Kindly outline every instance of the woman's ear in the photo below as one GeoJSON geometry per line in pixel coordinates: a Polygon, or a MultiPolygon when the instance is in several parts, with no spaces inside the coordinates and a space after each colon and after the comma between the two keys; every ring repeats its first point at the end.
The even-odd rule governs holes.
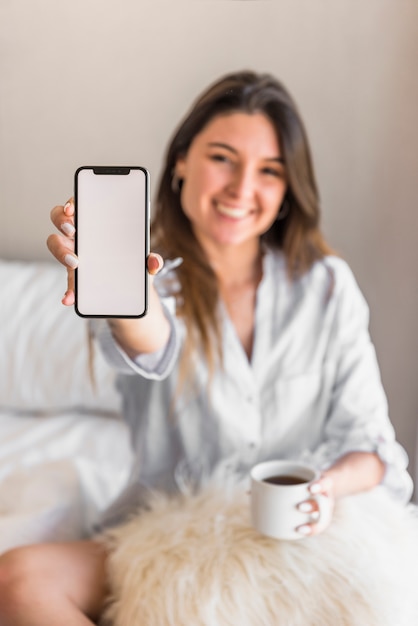
{"type": "Polygon", "coordinates": [[[172,170],[171,188],[174,194],[180,193],[182,182],[183,184],[185,169],[186,171],[186,166],[185,157],[179,157],[176,162],[172,170]]]}
{"type": "Polygon", "coordinates": [[[185,176],[186,168],[186,156],[182,156],[177,159],[174,169],[174,173],[175,175],[179,180],[183,180],[185,176]]]}

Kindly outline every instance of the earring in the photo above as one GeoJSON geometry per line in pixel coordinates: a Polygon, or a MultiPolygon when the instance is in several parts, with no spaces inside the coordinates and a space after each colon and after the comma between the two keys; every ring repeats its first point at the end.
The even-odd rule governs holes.
{"type": "Polygon", "coordinates": [[[280,207],[276,217],[276,221],[279,221],[283,219],[289,214],[290,208],[290,202],[288,196],[285,196],[281,206],[280,207]]]}
{"type": "Polygon", "coordinates": [[[181,184],[182,180],[179,177],[175,171],[173,171],[172,176],[171,185],[171,189],[173,193],[178,194],[180,192],[181,184]]]}

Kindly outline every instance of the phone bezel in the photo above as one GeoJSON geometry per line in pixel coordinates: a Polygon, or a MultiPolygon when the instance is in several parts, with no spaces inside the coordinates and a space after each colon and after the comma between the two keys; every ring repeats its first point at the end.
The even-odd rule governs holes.
{"type": "Polygon", "coordinates": [[[128,175],[133,170],[139,170],[143,172],[145,177],[145,203],[144,220],[145,235],[144,284],[145,288],[144,297],[144,311],[136,315],[104,314],[87,314],[82,312],[79,307],[78,292],[78,268],[75,269],[74,278],[75,299],[74,308],[77,315],[83,318],[92,319],[138,319],[143,317],[148,313],[149,292],[147,264],[147,260],[149,253],[150,229],[150,175],[148,170],[142,166],[85,166],[78,167],[74,175],[74,203],[75,207],[74,222],[75,226],[74,253],[78,255],[78,178],[80,172],[84,170],[92,170],[95,175],[128,175]]]}

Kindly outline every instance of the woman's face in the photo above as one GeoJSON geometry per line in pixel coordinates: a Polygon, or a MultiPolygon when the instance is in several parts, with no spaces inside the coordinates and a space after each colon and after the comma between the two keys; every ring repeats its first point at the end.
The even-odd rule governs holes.
{"type": "Polygon", "coordinates": [[[276,217],[287,188],[285,169],[274,127],[268,118],[262,113],[247,114],[241,111],[215,116],[193,140],[186,155],[177,161],[176,174],[182,180],[181,201],[184,212],[190,220],[197,239],[204,245],[237,245],[256,239],[270,227],[276,217]]]}

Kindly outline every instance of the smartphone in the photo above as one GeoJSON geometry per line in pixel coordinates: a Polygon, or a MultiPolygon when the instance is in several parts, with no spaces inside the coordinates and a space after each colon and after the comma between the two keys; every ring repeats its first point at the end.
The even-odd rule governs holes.
{"type": "Polygon", "coordinates": [[[93,318],[99,317],[136,318],[144,316],[147,311],[148,294],[147,261],[149,241],[149,172],[143,167],[84,166],[77,169],[75,176],[75,249],[79,262],[75,275],[75,311],[79,316],[93,318]]]}

